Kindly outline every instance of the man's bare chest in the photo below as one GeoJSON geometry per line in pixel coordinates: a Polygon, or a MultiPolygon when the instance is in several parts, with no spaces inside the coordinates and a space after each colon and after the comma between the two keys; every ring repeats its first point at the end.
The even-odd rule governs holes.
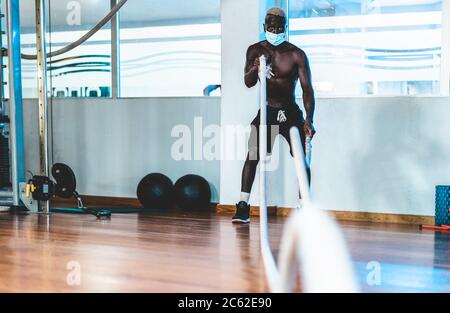
{"type": "Polygon", "coordinates": [[[264,55],[266,56],[267,64],[270,68],[275,78],[280,79],[291,79],[296,76],[297,68],[296,64],[293,57],[291,53],[281,53],[279,52],[275,53],[265,52],[264,55]]]}

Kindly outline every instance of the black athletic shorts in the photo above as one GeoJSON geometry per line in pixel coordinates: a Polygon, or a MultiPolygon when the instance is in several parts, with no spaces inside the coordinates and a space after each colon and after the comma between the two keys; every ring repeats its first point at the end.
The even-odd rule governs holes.
{"type": "MultiPolygon", "coordinates": [[[[298,128],[303,148],[305,145],[305,136],[303,127],[305,122],[302,112],[296,103],[287,108],[277,109],[267,105],[267,153],[270,154],[272,150],[275,139],[279,133],[287,140],[290,147],[290,153],[293,155],[289,131],[294,126],[298,128]]],[[[259,110],[257,115],[253,120],[251,124],[252,126],[249,141],[249,150],[257,151],[259,156],[259,136],[260,114],[259,110]]]]}

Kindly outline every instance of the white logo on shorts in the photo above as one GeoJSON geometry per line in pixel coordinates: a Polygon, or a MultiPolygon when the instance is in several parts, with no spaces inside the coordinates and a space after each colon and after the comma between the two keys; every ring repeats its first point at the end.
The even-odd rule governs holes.
{"type": "Polygon", "coordinates": [[[285,111],[283,110],[279,110],[278,112],[277,121],[281,123],[281,122],[285,122],[287,119],[285,113],[285,111]]]}

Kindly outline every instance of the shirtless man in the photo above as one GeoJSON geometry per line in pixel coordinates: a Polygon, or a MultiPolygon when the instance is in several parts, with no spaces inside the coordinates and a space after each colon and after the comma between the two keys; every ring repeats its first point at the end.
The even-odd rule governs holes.
{"type": "MultiPolygon", "coordinates": [[[[278,126],[279,133],[286,139],[290,146],[292,156],[292,150],[289,133],[290,127],[298,127],[303,146],[305,146],[306,137],[312,138],[315,133],[313,118],[315,105],[314,94],[311,82],[311,74],[306,53],[294,45],[286,41],[286,16],[282,9],[276,8],[268,10],[265,19],[264,29],[266,33],[266,40],[262,41],[250,46],[247,51],[244,77],[246,86],[250,88],[257,84],[259,71],[259,57],[265,55],[267,62],[267,110],[268,154],[272,149],[274,140],[277,134],[271,134],[271,125],[278,126]],[[295,87],[299,79],[303,93],[303,103],[306,114],[306,119],[295,101],[295,87]]],[[[233,223],[250,223],[249,213],[250,207],[248,203],[259,159],[258,144],[259,138],[258,134],[260,118],[259,112],[251,123],[252,127],[249,143],[249,149],[242,174],[240,202],[236,206],[236,213],[232,219],[233,223]]]]}

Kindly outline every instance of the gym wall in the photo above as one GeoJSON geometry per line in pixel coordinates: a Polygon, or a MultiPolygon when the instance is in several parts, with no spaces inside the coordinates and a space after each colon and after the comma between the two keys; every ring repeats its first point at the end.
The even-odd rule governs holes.
{"type": "MultiPolygon", "coordinates": [[[[53,99],[53,137],[54,162],[64,162],[71,166],[77,175],[79,193],[87,195],[122,197],[136,197],[136,188],[141,178],[151,172],[160,172],[169,176],[174,182],[183,175],[193,173],[205,177],[211,184],[213,202],[218,202],[220,167],[220,160],[174,160],[171,156],[171,148],[177,138],[171,137],[172,128],[177,125],[186,125],[193,131],[194,117],[202,117],[203,125],[219,125],[219,113],[220,98],[201,97],[199,98],[141,98],[119,99],[89,98],[53,99]]],[[[39,164],[37,100],[26,99],[24,103],[24,111],[26,168],[38,173],[39,164]]]]}
{"type": "MultiPolygon", "coordinates": [[[[313,169],[312,192],[314,199],[326,208],[339,210],[422,215],[434,215],[434,186],[438,184],[448,184],[450,169],[450,142],[448,138],[450,131],[450,98],[440,97],[367,97],[354,98],[317,99],[316,126],[318,132],[313,142],[313,169]]],[[[193,118],[202,115],[204,125],[220,123],[219,98],[137,99],[54,99],[54,149],[55,161],[69,163],[77,173],[80,191],[84,194],[107,196],[134,197],[138,181],[147,173],[156,171],[165,173],[174,180],[189,172],[200,174],[212,183],[213,201],[232,205],[239,195],[240,179],[243,161],[174,161],[170,154],[171,145],[175,139],[170,136],[172,126],[183,123],[193,129],[193,118]]],[[[282,143],[276,144],[272,155],[280,155],[279,169],[268,174],[269,203],[284,207],[296,206],[297,184],[288,147],[282,138],[282,143]]],[[[28,169],[38,172],[37,102],[33,100],[25,100],[26,162],[28,169]]],[[[238,115],[245,123],[249,123],[258,107],[251,106],[248,113],[238,115]]],[[[255,183],[251,199],[251,204],[258,205],[258,185],[255,183]]]]}
{"type": "MultiPolygon", "coordinates": [[[[312,196],[323,207],[336,210],[425,215],[434,215],[434,185],[449,183],[450,175],[450,97],[368,97],[366,98],[349,98],[317,99],[316,106],[315,123],[317,134],[313,141],[312,158],[312,196]]],[[[284,139],[280,138],[280,145],[275,144],[273,155],[280,155],[279,168],[275,171],[268,173],[267,183],[269,204],[285,207],[294,207],[297,203],[297,183],[288,146],[284,139]]],[[[221,204],[233,204],[239,195],[239,184],[243,161],[227,161],[222,163],[221,180],[221,204]]],[[[254,184],[250,201],[252,205],[258,205],[258,184],[254,184]]],[[[247,124],[254,118],[250,113],[246,113],[247,124]]],[[[260,179],[257,172],[256,182],[260,179]]],[[[227,106],[222,106],[222,110],[226,110],[227,106]]],[[[253,108],[253,115],[258,109],[253,108]]],[[[298,102],[302,107],[301,98],[298,102]]]]}

